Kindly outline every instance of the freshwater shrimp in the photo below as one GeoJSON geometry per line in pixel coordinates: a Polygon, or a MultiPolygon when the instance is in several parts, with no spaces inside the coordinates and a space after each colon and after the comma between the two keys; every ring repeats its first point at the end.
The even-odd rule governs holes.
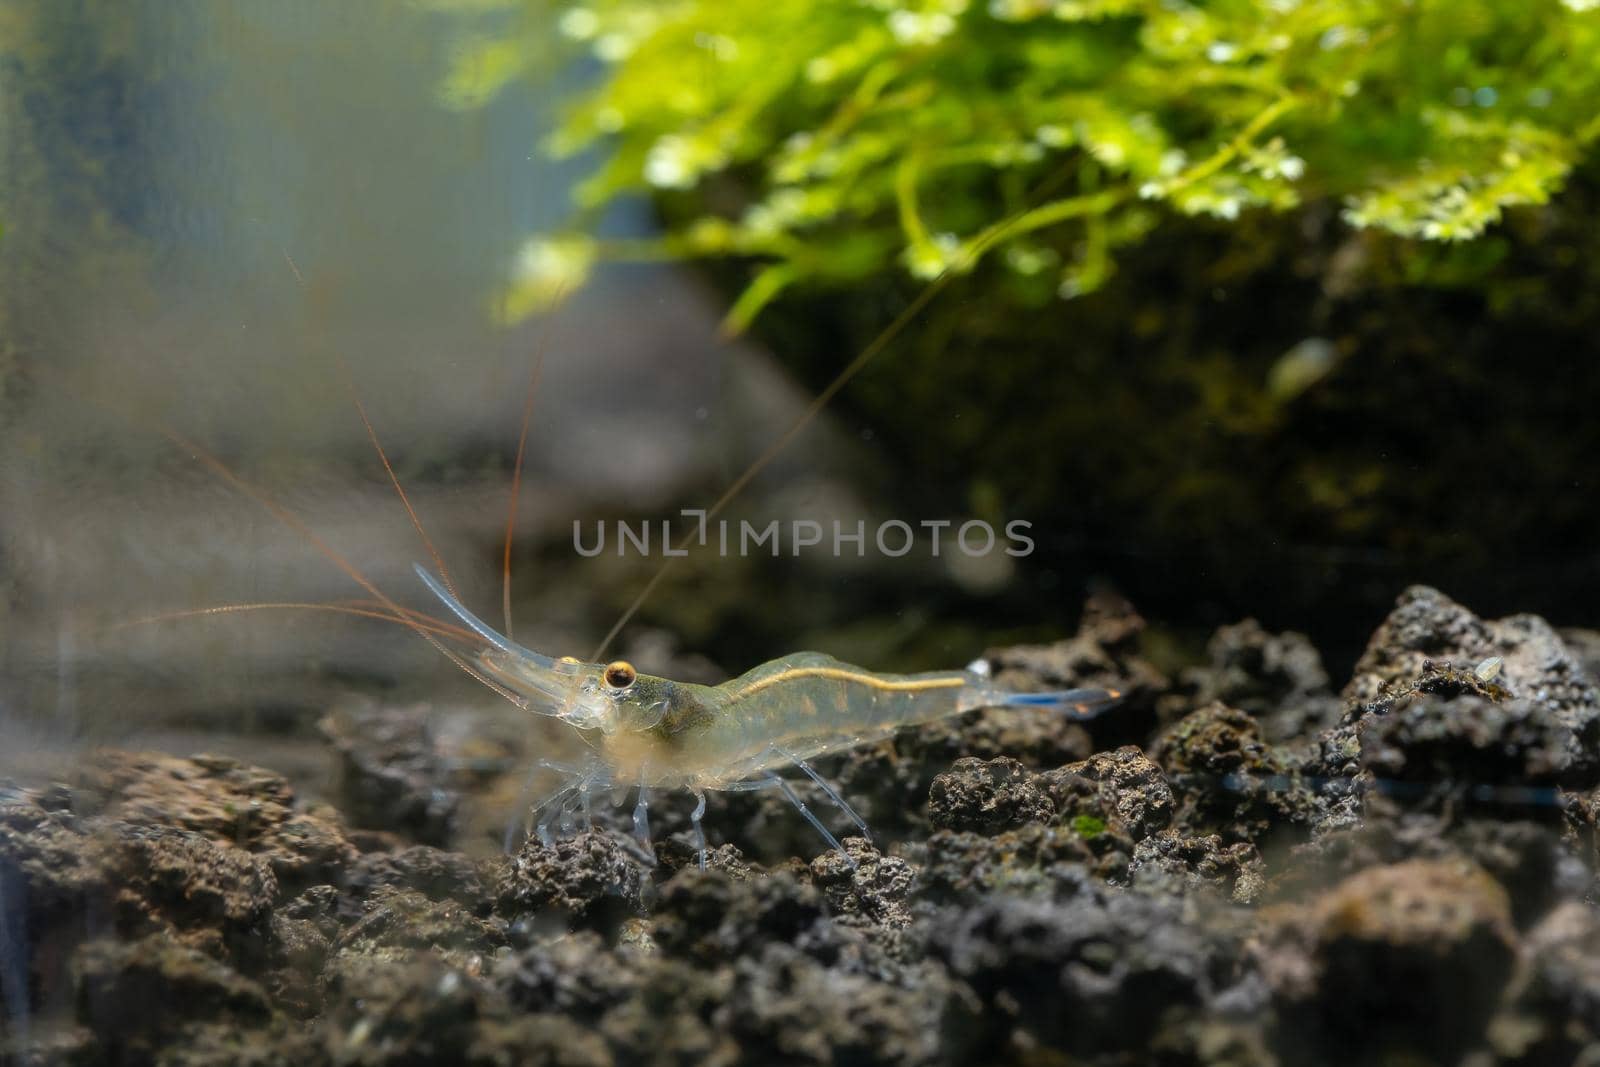
{"type": "Polygon", "coordinates": [[[476,667],[522,709],[559,719],[583,733],[589,742],[590,758],[579,767],[543,762],[543,766],[569,774],[567,782],[540,805],[536,833],[548,844],[556,818],[577,808],[588,814],[591,795],[620,786],[636,786],[633,832],[649,858],[654,859],[647,822],[651,790],[684,788],[696,798],[691,820],[700,869],[705,869],[707,848],[703,824],[707,791],[779,790],[823,838],[853,864],[844,847],[778,771],[795,766],[870,840],[866,822],[808,761],[885,738],[900,729],[981,708],[1013,706],[1065,712],[1075,719],[1088,719],[1111,707],[1121,696],[1112,689],[1081,689],[1036,693],[1009,692],[993,685],[982,660],[963,670],[904,675],[875,673],[817,652],[801,652],[774,659],[720,685],[706,686],[642,674],[626,661],[587,664],[573,657],[551,658],[514,643],[478,618],[434,575],[418,564],[415,571],[433,594],[488,645],[476,658],[476,667]]]}

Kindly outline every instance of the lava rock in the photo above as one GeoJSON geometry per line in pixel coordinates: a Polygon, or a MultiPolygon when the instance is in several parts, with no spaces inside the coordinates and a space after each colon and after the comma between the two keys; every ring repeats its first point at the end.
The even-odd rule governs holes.
{"type": "Polygon", "coordinates": [[[99,752],[84,772],[84,780],[72,793],[73,808],[134,825],[185,829],[227,846],[264,857],[283,886],[290,891],[335,880],[358,854],[333,813],[318,809],[301,810],[286,778],[225,756],[203,755],[181,758],[155,753],[99,752]]]}
{"type": "Polygon", "coordinates": [[[358,900],[366,898],[377,887],[392,887],[413,889],[436,901],[451,900],[466,906],[478,914],[487,914],[493,904],[481,864],[465,855],[421,845],[390,852],[371,852],[363,854],[348,868],[342,881],[345,892],[358,900]]]}
{"type": "Polygon", "coordinates": [[[1075,820],[1079,828],[1034,824],[992,837],[964,832],[938,831],[910,852],[919,872],[912,892],[918,900],[935,903],[972,903],[990,893],[1003,889],[1010,894],[1049,898],[1077,896],[1085,883],[1124,879],[1135,845],[1127,836],[1090,816],[1075,820]]]}
{"type": "Polygon", "coordinates": [[[431,709],[384,706],[328,716],[319,726],[339,756],[339,807],[352,824],[368,829],[391,831],[420,843],[443,847],[453,838],[460,797],[453,784],[449,759],[433,733],[431,709]]]}
{"type": "Polygon", "coordinates": [[[1521,962],[1505,1006],[1490,1027],[1491,1042],[1502,1063],[1522,1065],[1580,1062],[1600,1045],[1600,916],[1593,907],[1570,901],[1553,910],[1527,937],[1521,962]]]}
{"type": "Polygon", "coordinates": [[[917,1067],[949,1062],[950,1047],[942,1040],[949,982],[908,988],[832,968],[787,945],[775,942],[735,963],[733,986],[714,1019],[741,1044],[741,1062],[828,1065],[844,1063],[875,1067],[917,1067]]]}
{"type": "Polygon", "coordinates": [[[654,928],[654,939],[662,952],[706,965],[742,957],[771,942],[797,943],[829,936],[824,932],[827,910],[824,895],[813,886],[784,872],[741,882],[719,872],[690,870],[679,872],[662,888],[654,928]]]}
{"type": "Polygon", "coordinates": [[[647,961],[638,954],[612,953],[604,940],[589,930],[529,946],[501,960],[496,967],[496,979],[514,1007],[521,1011],[552,1012],[589,1024],[598,1021],[604,1014],[638,992],[646,977],[647,961]]]}
{"type": "Polygon", "coordinates": [[[916,875],[916,869],[903,858],[884,855],[860,838],[848,838],[843,842],[845,853],[833,849],[811,861],[810,872],[813,883],[823,890],[831,913],[835,918],[860,917],[873,923],[897,929],[909,926],[913,919],[908,906],[910,891],[916,875]]]}
{"type": "Polygon", "coordinates": [[[451,901],[434,901],[418,891],[383,885],[375,890],[368,902],[366,913],[343,930],[335,945],[336,957],[358,957],[342,961],[349,966],[363,966],[361,958],[377,956],[395,958],[408,952],[424,949],[452,956],[470,957],[485,954],[505,943],[505,924],[479,919],[471,910],[451,901]]]}
{"type": "Polygon", "coordinates": [[[931,942],[932,951],[978,994],[992,1041],[1011,1043],[1013,1055],[1035,1044],[1090,1058],[1124,1048],[1129,1033],[1143,1034],[1145,1044],[1201,1012],[1215,994],[1220,951],[1202,929],[1183,920],[1179,911],[1163,901],[1133,893],[1104,898],[1084,897],[1065,903],[996,895],[945,920],[931,942]]]}
{"type": "Polygon", "coordinates": [[[193,1023],[222,1021],[247,1025],[265,1022],[272,1014],[267,992],[222,963],[169,937],[153,936],[130,942],[102,939],[85,944],[77,955],[78,1019],[104,1045],[148,1056],[156,1045],[175,1036],[183,1028],[193,1023]]]}
{"type": "Polygon", "coordinates": [[[1570,727],[1532,700],[1512,699],[1497,702],[1475,694],[1446,699],[1421,694],[1384,714],[1365,714],[1356,727],[1362,767],[1376,779],[1373,795],[1407,806],[1473,805],[1518,810],[1555,821],[1561,818],[1555,787],[1568,777],[1577,757],[1577,739],[1570,727]]]}
{"type": "Polygon", "coordinates": [[[1217,628],[1206,647],[1207,665],[1183,672],[1182,681],[1194,690],[1195,704],[1218,702],[1240,709],[1261,722],[1271,740],[1291,739],[1334,724],[1342,704],[1331,691],[1329,678],[1320,655],[1305,635],[1296,632],[1270,633],[1252,618],[1233,625],[1217,628]]]}
{"type": "Polygon", "coordinates": [[[931,786],[929,800],[930,821],[936,828],[992,834],[1033,822],[1047,822],[1055,816],[1057,808],[1047,788],[1037,783],[1034,776],[1016,760],[1003,757],[985,762],[975,758],[958,759],[949,771],[936,777],[931,786]]]}
{"type": "Polygon", "coordinates": [[[623,844],[615,834],[591,831],[560,839],[547,846],[535,840],[527,841],[518,853],[493,865],[491,879],[497,914],[514,924],[531,922],[547,926],[584,925],[599,929],[614,928],[628,917],[644,912],[644,894],[649,883],[647,869],[632,846],[623,844]]]}
{"type": "Polygon", "coordinates": [[[1109,823],[1116,822],[1135,842],[1170,825],[1175,809],[1175,799],[1170,786],[1160,768],[1137,747],[1129,745],[1045,773],[1040,777],[1047,785],[1059,811],[1065,816],[1088,816],[1109,823]]]}
{"type": "Polygon", "coordinates": [[[1253,903],[1263,894],[1265,864],[1255,847],[1243,842],[1227,845],[1219,835],[1187,836],[1173,830],[1166,830],[1147,837],[1135,845],[1127,876],[1133,884],[1143,886],[1176,884],[1185,892],[1208,891],[1241,904],[1253,903]]]}
{"type": "Polygon", "coordinates": [[[1279,1043],[1287,1057],[1297,1062],[1325,1062],[1334,1054],[1368,1057],[1412,1055],[1450,1063],[1481,1039],[1486,1022],[1512,971],[1518,948],[1507,894],[1483,869],[1461,861],[1413,860],[1361,871],[1300,906],[1263,917],[1267,931],[1257,950],[1259,966],[1272,987],[1279,1012],[1279,1043]]]}
{"type": "Polygon", "coordinates": [[[1358,706],[1383,698],[1386,690],[1429,675],[1440,661],[1465,665],[1466,669],[1493,656],[1502,660],[1491,682],[1512,695],[1532,702],[1574,733],[1579,761],[1573,770],[1590,784],[1600,784],[1600,692],[1591,673],[1548,623],[1533,615],[1517,615],[1498,620],[1484,620],[1434,589],[1415,585],[1400,596],[1395,608],[1372,637],[1356,665],[1354,676],[1343,692],[1347,700],[1358,706]]]}
{"type": "Polygon", "coordinates": [[[1197,709],[1166,729],[1152,746],[1152,757],[1162,766],[1179,800],[1174,822],[1193,835],[1219,834],[1225,840],[1261,845],[1270,833],[1289,831],[1301,838],[1325,811],[1324,795],[1295,774],[1296,763],[1290,755],[1263,740],[1260,724],[1253,716],[1223,703],[1214,702],[1197,709]]]}
{"type": "MultiPolygon", "coordinates": [[[[1369,646],[1363,687],[1332,723],[1319,665],[1300,639],[1245,624],[1218,631],[1205,664],[1173,685],[1140,658],[1142,619],[1107,601],[1071,642],[990,654],[1003,682],[1025,689],[1108,683],[1130,691],[1125,705],[1087,725],[1029,709],[982,709],[816,762],[873,824],[872,842],[854,835],[814,781],[795,775],[794,787],[844,839],[835,851],[776,792],[712,792],[706,823],[717,845],[702,873],[684,802],[655,810],[657,864],[626,836],[627,811],[596,810],[596,829],[487,860],[420,843],[402,818],[379,831],[348,831],[336,811],[304,805],[279,775],[224,758],[101,753],[78,782],[27,790],[0,782],[0,1001],[7,1006],[0,1058],[19,1062],[615,1064],[924,1064],[1073,1062],[1260,1065],[1331,1062],[1570,1062],[1594,1055],[1600,802],[1586,710],[1593,682],[1537,620],[1485,622],[1427,590],[1413,590],[1369,646]],[[1473,669],[1483,653],[1505,657],[1501,675],[1473,669]]],[[[377,731],[352,746],[405,807],[449,786],[442,744],[377,731]]]]}

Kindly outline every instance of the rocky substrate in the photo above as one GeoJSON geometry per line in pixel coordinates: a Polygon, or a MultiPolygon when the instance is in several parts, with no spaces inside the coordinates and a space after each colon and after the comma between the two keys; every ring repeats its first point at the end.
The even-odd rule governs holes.
{"type": "Polygon", "coordinates": [[[348,785],[340,808],[300,804],[282,776],[221,757],[101,752],[70,785],[0,789],[0,1061],[80,1064],[862,1064],[1600,1064],[1600,713],[1591,634],[1561,635],[1535,616],[1486,621],[1429,588],[1404,593],[1338,694],[1306,640],[1243,623],[1215,634],[1206,664],[1167,678],[1140,655],[1142,621],[1122,604],[1092,602],[1079,635],[1053,646],[995,650],[988,657],[1001,682],[1026,689],[1112,684],[1128,693],[1118,710],[1084,725],[1021,709],[976,712],[822,764],[875,830],[833,854],[776,795],[718,796],[706,818],[715,844],[709,871],[696,869],[684,802],[664,796],[653,811],[660,864],[648,870],[623,833],[626,809],[595,830],[486,859],[450,850],[453,798],[415,713],[334,737],[348,785]]]}

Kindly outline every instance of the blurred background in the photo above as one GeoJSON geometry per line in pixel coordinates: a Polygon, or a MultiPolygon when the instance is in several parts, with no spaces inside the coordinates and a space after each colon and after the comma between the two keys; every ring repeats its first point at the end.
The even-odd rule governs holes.
{"type": "MultiPolygon", "coordinates": [[[[414,636],[395,627],[289,609],[148,622],[149,617],[230,604],[337,601],[365,594],[313,545],[163,434],[188,438],[301,518],[332,547],[402,603],[437,611],[410,568],[428,557],[386,477],[355,406],[362,402],[422,520],[469,602],[495,621],[513,463],[529,376],[542,353],[516,528],[517,637],[556,654],[588,655],[661,558],[581,558],[573,549],[573,521],[640,524],[708,503],[802,412],[811,394],[764,346],[720,338],[718,294],[682,267],[625,266],[606,271],[557,312],[514,327],[496,325],[496,295],[527,235],[564,218],[578,162],[557,166],[540,153],[551,99],[582,68],[513,86],[481,110],[448,110],[438,97],[461,26],[451,15],[393,3],[247,5],[73,2],[8,3],[3,32],[4,425],[0,437],[0,745],[7,773],[48,774],[87,743],[129,739],[187,750],[238,735],[259,755],[262,735],[295,738],[349,690],[485,697],[414,636]]],[[[994,586],[992,575],[945,576],[931,559],[840,561],[809,554],[801,560],[696,560],[653,601],[622,642],[647,668],[669,669],[691,651],[735,671],[833,628],[862,656],[893,655],[928,610],[889,591],[919,583],[994,586]],[[887,632],[864,643],[847,635],[863,621],[814,580],[819,568],[848,586],[872,568],[887,632]]],[[[886,460],[872,441],[826,417],[792,445],[729,514],[733,521],[894,514],[893,504],[865,502],[886,460]]],[[[650,206],[638,201],[607,213],[606,233],[649,232],[650,206]]],[[[947,649],[964,663],[978,652],[972,638],[947,649]]]]}
{"type": "MultiPolygon", "coordinates": [[[[658,520],[713,501],[916,296],[939,266],[940,232],[849,270],[845,247],[817,278],[747,302],[760,265],[711,253],[753,249],[694,225],[709,213],[749,220],[767,192],[748,161],[711,164],[699,184],[664,171],[661,156],[577,139],[559,163],[544,149],[572,98],[591,133],[620,99],[629,53],[571,5],[11,0],[0,14],[0,274],[0,773],[45,775],[92,741],[130,739],[176,748],[283,745],[282,762],[314,764],[307,726],[350,693],[477,702],[481,694],[410,634],[374,623],[287,609],[151,620],[228,604],[338,601],[361,593],[325,554],[166,435],[176,432],[261,489],[398,600],[431,610],[409,567],[425,556],[356,412],[359,399],[468,602],[498,620],[501,542],[528,375],[541,364],[516,525],[514,596],[518,640],[555,654],[590,652],[661,561],[574,552],[572,523],[658,520]],[[576,227],[590,240],[641,252],[602,263],[538,315],[508,282],[576,227]],[[575,57],[538,46],[564,37],[594,44],[575,57]]],[[[1153,622],[1160,659],[1195,654],[1213,626],[1247,616],[1313,636],[1337,680],[1405,585],[1434,582],[1482,614],[1540,611],[1559,624],[1594,625],[1597,420],[1595,171],[1586,127],[1543,184],[1508,192],[1482,229],[1446,245],[1354,220],[1333,193],[1285,198],[1260,185],[1269,164],[1247,158],[1236,199],[1182,200],[1174,183],[1171,216],[1112,217],[1116,240],[1092,228],[1029,254],[1073,269],[1041,290],[983,269],[961,271],[736,503],[733,521],[1030,520],[1037,550],[1028,558],[907,557],[692,558],[678,566],[615,646],[645,668],[711,681],[786,651],[813,647],[885,670],[964,664],[989,646],[1068,634],[1091,587],[1120,590],[1153,622]]],[[[1468,119],[1514,99],[1478,93],[1483,58],[1466,45],[1460,68],[1419,74],[1408,91],[1468,119]]],[[[1029,143],[1093,165],[1072,178],[1086,197],[1130,167],[1090,130],[1057,134],[1042,125],[1029,143]]],[[[1537,15],[1479,2],[1463,41],[1518,40],[1537,15]]],[[[1578,82],[1518,87],[1515,106],[1555,112],[1585,94],[1578,82]]],[[[931,8],[889,27],[908,47],[935,48],[950,31],[931,8]]],[[[1025,159],[1042,169],[984,209],[1003,214],[1058,179],[1043,148],[1025,159]]],[[[973,188],[924,190],[923,211],[971,221],[973,188]]],[[[677,83],[715,96],[701,63],[728,50],[702,33],[677,83]]],[[[1291,182],[1308,162],[1278,146],[1270,180],[1291,182]]],[[[1116,48],[1157,46],[1095,22],[1116,48]]],[[[1216,66],[1236,58],[1215,40],[1194,44],[1216,66]]],[[[1003,263],[1026,283],[1038,263],[1012,254],[1003,263]]],[[[1079,89],[1106,76],[1084,50],[1079,89]]],[[[1498,133],[1544,145],[1515,120],[1498,133]]],[[[895,218],[893,178],[883,177],[884,214],[895,218]]]]}

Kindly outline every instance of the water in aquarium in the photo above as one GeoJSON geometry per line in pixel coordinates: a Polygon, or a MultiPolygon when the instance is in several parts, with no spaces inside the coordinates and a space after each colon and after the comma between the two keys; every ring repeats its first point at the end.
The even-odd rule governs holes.
{"type": "Polygon", "coordinates": [[[677,0],[0,0],[0,1064],[893,1065],[1518,1065],[1600,1063],[1600,222],[1600,5],[1591,0],[677,0]]]}

